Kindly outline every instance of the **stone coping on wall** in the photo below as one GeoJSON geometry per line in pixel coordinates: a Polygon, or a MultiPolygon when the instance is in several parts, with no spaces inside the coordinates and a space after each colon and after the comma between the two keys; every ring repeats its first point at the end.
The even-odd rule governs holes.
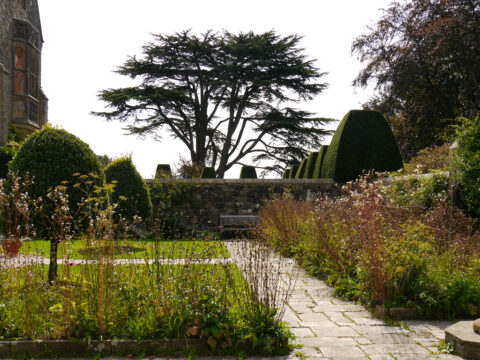
{"type": "Polygon", "coordinates": [[[219,178],[211,179],[174,179],[165,178],[161,179],[145,179],[147,184],[153,184],[154,182],[163,183],[172,183],[170,182],[178,183],[201,184],[214,184],[239,185],[243,184],[256,185],[296,185],[300,184],[311,185],[324,185],[329,187],[334,185],[337,183],[332,179],[323,178],[321,179],[217,179],[219,178]]]}

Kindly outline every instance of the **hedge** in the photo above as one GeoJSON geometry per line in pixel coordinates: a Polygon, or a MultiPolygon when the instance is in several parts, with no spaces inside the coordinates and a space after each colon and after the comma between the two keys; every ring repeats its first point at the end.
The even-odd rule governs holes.
{"type": "Polygon", "coordinates": [[[327,145],[322,145],[320,149],[319,154],[316,160],[315,167],[314,171],[313,178],[321,178],[323,165],[325,157],[326,154],[329,146],[327,145]]]}
{"type": "Polygon", "coordinates": [[[202,170],[200,177],[201,178],[216,178],[216,174],[214,168],[212,167],[204,167],[202,170]]]}
{"type": "Polygon", "coordinates": [[[257,176],[255,167],[251,166],[242,166],[240,174],[240,179],[257,179],[257,176]]]}

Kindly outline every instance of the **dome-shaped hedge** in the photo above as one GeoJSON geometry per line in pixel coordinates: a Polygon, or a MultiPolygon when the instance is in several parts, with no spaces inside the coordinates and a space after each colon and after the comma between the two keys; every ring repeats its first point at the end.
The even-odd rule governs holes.
{"type": "MultiPolygon", "coordinates": [[[[17,173],[22,179],[27,173],[34,178],[34,182],[28,189],[30,196],[34,199],[45,196],[50,189],[62,184],[66,186],[69,199],[69,206],[73,214],[78,208],[77,204],[85,197],[84,191],[93,190],[93,185],[103,186],[104,180],[104,174],[101,166],[96,156],[87,144],[74,135],[64,130],[47,126],[32,134],[21,146],[10,164],[10,170],[17,173]],[[84,186],[78,188],[73,185],[79,183],[79,177],[73,174],[83,174],[89,177],[88,181],[93,181],[86,190],[84,186]]],[[[41,231],[41,225],[36,221],[37,230],[41,231]]]]}
{"type": "Polygon", "coordinates": [[[289,176],[290,179],[295,179],[296,174],[299,168],[299,164],[294,164],[296,165],[292,165],[291,170],[289,176]]]}
{"type": "Polygon", "coordinates": [[[216,178],[216,174],[214,168],[212,167],[204,167],[202,170],[200,177],[201,178],[216,178]]]}
{"type": "Polygon", "coordinates": [[[171,168],[169,164],[158,164],[156,170],[155,175],[155,179],[166,178],[170,178],[172,177],[172,173],[171,168]]]}
{"type": "Polygon", "coordinates": [[[397,170],[403,166],[402,160],[400,154],[395,138],[388,124],[382,114],[378,111],[360,110],[352,110],[346,114],[335,133],[333,137],[325,158],[322,169],[322,178],[333,178],[334,180],[343,182],[353,180],[363,173],[363,171],[373,170],[378,171],[392,171],[397,170]]]}
{"type": "Polygon", "coordinates": [[[307,159],[303,159],[300,164],[298,169],[295,175],[295,179],[301,179],[305,176],[304,175],[306,168],[307,163],[307,159]]]}
{"type": "Polygon", "coordinates": [[[105,174],[107,183],[111,183],[115,182],[115,188],[112,197],[112,202],[118,204],[116,211],[118,213],[128,220],[131,221],[135,215],[139,216],[143,219],[147,218],[151,215],[152,206],[148,189],[144,180],[137,170],[130,157],[124,157],[116,160],[109,164],[105,170],[105,174]]]}
{"type": "Polygon", "coordinates": [[[313,178],[314,171],[317,158],[318,158],[319,152],[311,152],[307,159],[306,170],[305,168],[304,178],[313,178]]]}
{"type": "Polygon", "coordinates": [[[257,176],[255,167],[251,166],[242,166],[240,174],[240,179],[257,179],[257,176]]]}
{"type": "Polygon", "coordinates": [[[319,154],[317,158],[315,163],[315,167],[313,175],[313,178],[321,178],[323,164],[324,162],[325,156],[327,152],[329,146],[327,145],[322,145],[320,149],[319,154]]]}

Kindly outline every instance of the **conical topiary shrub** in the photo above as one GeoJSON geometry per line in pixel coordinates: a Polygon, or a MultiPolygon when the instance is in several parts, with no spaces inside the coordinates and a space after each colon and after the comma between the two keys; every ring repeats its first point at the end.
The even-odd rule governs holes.
{"type": "Polygon", "coordinates": [[[337,181],[344,182],[356,179],[362,172],[370,170],[381,171],[392,171],[400,169],[403,165],[399,150],[394,136],[390,128],[383,115],[379,111],[361,110],[352,110],[345,115],[334,135],[325,157],[322,169],[322,177],[327,178],[332,178],[337,181]]]}
{"type": "Polygon", "coordinates": [[[292,165],[291,170],[289,176],[290,179],[295,179],[296,174],[299,168],[299,164],[294,164],[296,165],[292,165]]]}
{"type": "Polygon", "coordinates": [[[305,176],[304,175],[306,169],[307,159],[303,159],[301,162],[299,167],[295,175],[295,179],[301,179],[305,176]]]}
{"type": "Polygon", "coordinates": [[[166,178],[170,178],[172,177],[172,173],[171,168],[169,164],[158,164],[156,170],[155,175],[155,179],[166,178]]]}
{"type": "Polygon", "coordinates": [[[257,179],[257,176],[255,167],[251,166],[242,166],[240,174],[240,179],[257,179]]]}
{"type": "Polygon", "coordinates": [[[288,168],[287,170],[286,168],[283,174],[282,179],[288,179],[290,176],[291,168],[288,168]]]}
{"type": "Polygon", "coordinates": [[[327,152],[329,146],[327,145],[322,145],[320,149],[319,154],[316,160],[313,176],[313,178],[321,178],[322,170],[323,165],[325,156],[327,152]]]}
{"type": "Polygon", "coordinates": [[[115,187],[112,196],[112,202],[118,205],[115,212],[130,221],[134,220],[134,216],[139,216],[145,220],[150,216],[152,208],[149,192],[146,184],[144,180],[137,170],[130,157],[126,157],[115,160],[106,167],[105,172],[106,179],[108,183],[114,183],[115,187]]]}
{"type": "Polygon", "coordinates": [[[306,167],[303,178],[313,178],[314,171],[317,158],[318,158],[319,152],[313,152],[308,156],[307,161],[306,167]]]}
{"type": "Polygon", "coordinates": [[[200,177],[201,178],[205,179],[210,178],[216,178],[216,174],[214,168],[212,167],[204,167],[202,170],[200,177]]]}

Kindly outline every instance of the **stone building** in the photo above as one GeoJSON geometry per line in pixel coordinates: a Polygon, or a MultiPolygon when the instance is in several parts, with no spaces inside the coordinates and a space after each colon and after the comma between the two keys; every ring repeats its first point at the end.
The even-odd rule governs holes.
{"type": "Polygon", "coordinates": [[[6,144],[9,124],[15,126],[21,134],[28,134],[42,127],[47,121],[48,101],[41,88],[41,54],[43,42],[39,12],[37,0],[0,0],[0,145],[6,144]]]}

